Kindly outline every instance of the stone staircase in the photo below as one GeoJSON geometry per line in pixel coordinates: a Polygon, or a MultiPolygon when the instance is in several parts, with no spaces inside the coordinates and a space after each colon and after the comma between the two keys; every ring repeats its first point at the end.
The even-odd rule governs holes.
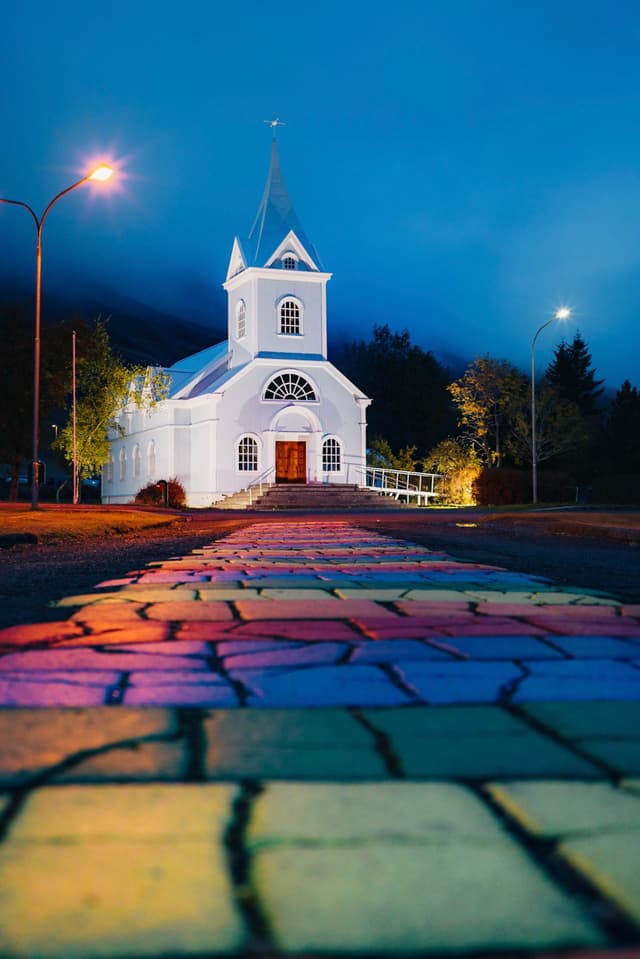
{"type": "Polygon", "coordinates": [[[214,504],[218,509],[252,509],[260,511],[301,510],[313,511],[360,510],[395,510],[408,508],[405,504],[371,490],[363,489],[354,484],[274,484],[264,489],[261,496],[254,490],[252,497],[253,503],[249,503],[249,491],[245,490],[233,494],[214,504]]]}

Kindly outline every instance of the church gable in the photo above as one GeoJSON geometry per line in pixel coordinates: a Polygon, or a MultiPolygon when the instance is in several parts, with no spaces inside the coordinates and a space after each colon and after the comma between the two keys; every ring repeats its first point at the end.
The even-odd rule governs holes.
{"type": "Polygon", "coordinates": [[[276,268],[294,270],[307,270],[319,272],[319,267],[293,230],[290,230],[265,263],[265,268],[276,268]]]}
{"type": "Polygon", "coordinates": [[[237,237],[234,240],[226,276],[227,281],[247,268],[247,262],[240,243],[237,237]]]}

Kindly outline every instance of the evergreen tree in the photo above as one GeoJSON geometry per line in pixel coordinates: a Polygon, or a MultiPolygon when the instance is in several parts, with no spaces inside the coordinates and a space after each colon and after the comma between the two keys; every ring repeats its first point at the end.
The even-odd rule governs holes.
{"type": "Polygon", "coordinates": [[[576,404],[583,416],[591,416],[599,412],[597,402],[603,392],[602,385],[604,380],[595,378],[596,371],[592,366],[591,354],[579,331],[577,331],[571,344],[567,345],[563,340],[556,349],[553,361],[548,366],[545,377],[549,384],[554,387],[562,399],[576,404]]]}
{"type": "Polygon", "coordinates": [[[448,375],[446,370],[431,353],[412,343],[409,331],[392,332],[387,324],[373,327],[373,338],[367,342],[363,340],[346,344],[336,364],[373,402],[367,413],[369,438],[386,438],[394,451],[415,447],[418,459],[449,433],[453,423],[452,409],[447,392],[448,375]]]}
{"type": "Polygon", "coordinates": [[[635,386],[633,388],[629,380],[625,381],[617,392],[611,407],[606,426],[608,465],[612,471],[624,473],[640,472],[640,394],[635,386]]]}

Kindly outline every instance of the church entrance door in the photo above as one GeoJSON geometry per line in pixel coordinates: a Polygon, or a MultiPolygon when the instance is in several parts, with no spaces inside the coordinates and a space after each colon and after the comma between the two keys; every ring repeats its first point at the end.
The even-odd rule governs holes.
{"type": "Polygon", "coordinates": [[[306,441],[276,441],[276,483],[306,483],[306,441]]]}

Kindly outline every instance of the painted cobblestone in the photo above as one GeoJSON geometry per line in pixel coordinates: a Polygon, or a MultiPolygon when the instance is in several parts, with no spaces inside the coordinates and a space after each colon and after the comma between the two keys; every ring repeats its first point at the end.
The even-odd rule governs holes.
{"type": "Polygon", "coordinates": [[[479,564],[457,562],[442,553],[406,544],[343,523],[268,523],[235,532],[212,546],[98,585],[95,592],[69,596],[58,603],[61,621],[0,631],[0,702],[9,706],[97,705],[101,703],[212,706],[348,706],[462,702],[527,702],[605,698],[634,701],[640,694],[640,614],[601,593],[560,588],[542,579],[479,564]],[[173,663],[165,667],[176,674],[173,684],[160,675],[163,666],[134,648],[144,643],[173,663]],[[185,644],[201,643],[198,653],[186,653],[185,644]],[[142,675],[156,671],[156,683],[142,675]],[[224,644],[237,643],[232,655],[224,644]]]}
{"type": "Polygon", "coordinates": [[[255,524],[201,549],[101,583],[93,592],[65,598],[58,607],[59,621],[0,630],[0,883],[0,955],[6,957],[268,955],[466,955],[603,957],[624,943],[640,944],[640,894],[636,869],[640,815],[640,609],[595,591],[560,587],[542,578],[459,560],[340,522],[302,519],[255,524]]]}

